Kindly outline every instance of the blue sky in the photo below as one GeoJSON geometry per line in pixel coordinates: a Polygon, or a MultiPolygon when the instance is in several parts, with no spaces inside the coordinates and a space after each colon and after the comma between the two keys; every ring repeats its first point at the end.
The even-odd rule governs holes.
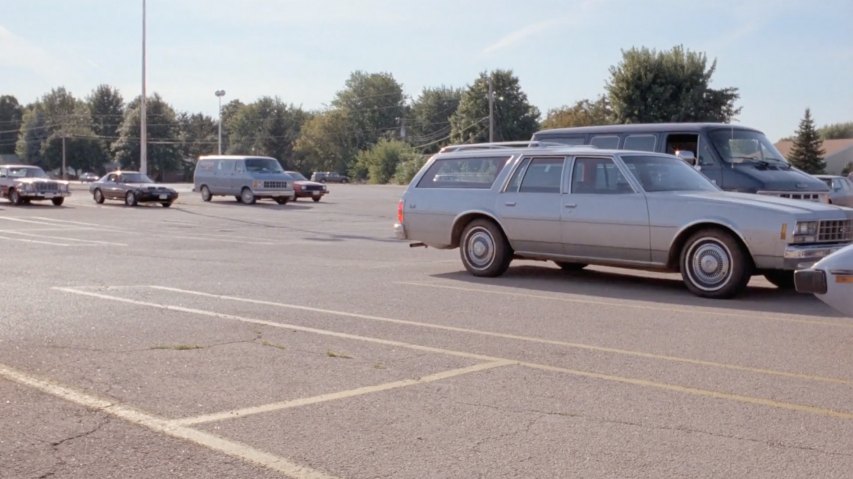
{"type": "MultiPolygon", "coordinates": [[[[147,0],[147,90],[158,93],[179,111],[217,115],[216,89],[226,90],[225,102],[237,98],[247,104],[262,96],[277,96],[284,101],[311,110],[326,108],[353,71],[388,72],[403,85],[404,93],[415,99],[425,87],[470,85],[482,71],[511,68],[531,102],[543,112],[602,94],[612,66],[621,62],[622,50],[640,46],[665,51],[678,44],[718,62],[711,88],[738,87],[742,111],[736,122],[764,130],[772,140],[794,133],[808,106],[818,126],[853,120],[853,0],[744,0],[559,0],[315,0],[311,1],[261,0],[214,2],[203,0],[147,0]]],[[[129,100],[141,93],[142,0],[0,0],[0,95],[13,94],[22,104],[31,102],[60,85],[82,99],[101,83],[115,86],[129,100]]]]}

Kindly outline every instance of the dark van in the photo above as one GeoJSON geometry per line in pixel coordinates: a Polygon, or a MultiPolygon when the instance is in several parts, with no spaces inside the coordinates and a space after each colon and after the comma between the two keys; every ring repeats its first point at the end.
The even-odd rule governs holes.
{"type": "Polygon", "coordinates": [[[829,188],[820,180],[791,166],[761,131],[738,125],[714,123],[664,123],[660,124],[632,124],[563,128],[538,131],[532,136],[534,141],[560,143],[570,145],[591,145],[604,149],[629,149],[676,154],[688,161],[698,170],[724,190],[753,193],[823,202],[827,202],[829,188]]]}

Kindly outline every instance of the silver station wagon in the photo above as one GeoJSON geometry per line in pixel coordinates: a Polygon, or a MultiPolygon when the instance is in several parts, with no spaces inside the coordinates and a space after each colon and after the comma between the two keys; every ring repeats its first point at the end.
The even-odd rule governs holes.
{"type": "Polygon", "coordinates": [[[513,258],[553,261],[565,270],[577,270],[591,264],[680,272],[687,288],[696,295],[712,298],[729,298],[743,291],[752,274],[761,274],[780,288],[793,289],[793,273],[850,244],[853,239],[853,210],[820,203],[744,193],[725,192],[684,161],[672,155],[644,151],[602,150],[587,146],[558,146],[535,142],[524,146],[497,144],[464,145],[446,148],[429,160],[411,182],[398,205],[395,234],[398,239],[442,249],[459,247],[462,263],[475,276],[498,276],[505,272],[513,258]]]}

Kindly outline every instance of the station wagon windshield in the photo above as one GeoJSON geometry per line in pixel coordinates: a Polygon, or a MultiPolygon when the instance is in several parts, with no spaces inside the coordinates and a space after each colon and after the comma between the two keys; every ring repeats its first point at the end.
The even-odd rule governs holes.
{"type": "Polygon", "coordinates": [[[21,168],[9,168],[7,175],[13,178],[22,178],[26,177],[33,178],[48,178],[47,174],[40,168],[26,167],[21,168]]]}
{"type": "Polygon", "coordinates": [[[723,160],[728,163],[757,162],[780,164],[790,167],[782,154],[777,150],[764,134],[759,132],[739,129],[720,129],[709,132],[711,141],[723,160]]]}
{"type": "Polygon", "coordinates": [[[628,167],[631,172],[638,180],[646,192],[677,191],[715,191],[719,189],[699,172],[680,159],[660,156],[623,156],[622,159],[628,167]]]}
{"type": "Polygon", "coordinates": [[[283,169],[277,160],[273,159],[259,158],[250,158],[245,160],[246,169],[248,172],[271,173],[282,173],[283,169]]]}

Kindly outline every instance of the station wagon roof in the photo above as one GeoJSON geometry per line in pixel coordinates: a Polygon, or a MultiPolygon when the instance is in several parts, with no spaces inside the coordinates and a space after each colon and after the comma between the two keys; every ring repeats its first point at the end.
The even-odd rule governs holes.
{"type": "Polygon", "coordinates": [[[463,158],[487,156],[493,157],[498,156],[517,156],[526,155],[577,156],[581,155],[588,156],[638,155],[649,156],[665,156],[675,158],[675,156],[658,152],[653,152],[641,150],[603,149],[588,145],[567,145],[559,144],[554,146],[542,147],[537,146],[523,147],[487,148],[475,149],[477,148],[455,150],[437,153],[435,156],[439,158],[463,158]]]}
{"type": "Polygon", "coordinates": [[[662,131],[683,132],[698,132],[707,129],[729,128],[740,130],[758,131],[758,130],[740,125],[727,124],[723,123],[647,123],[645,124],[620,124],[593,126],[562,128],[549,129],[537,131],[534,135],[534,139],[539,135],[544,135],[549,136],[562,133],[580,134],[597,133],[609,133],[613,134],[626,133],[657,133],[662,131]]]}

